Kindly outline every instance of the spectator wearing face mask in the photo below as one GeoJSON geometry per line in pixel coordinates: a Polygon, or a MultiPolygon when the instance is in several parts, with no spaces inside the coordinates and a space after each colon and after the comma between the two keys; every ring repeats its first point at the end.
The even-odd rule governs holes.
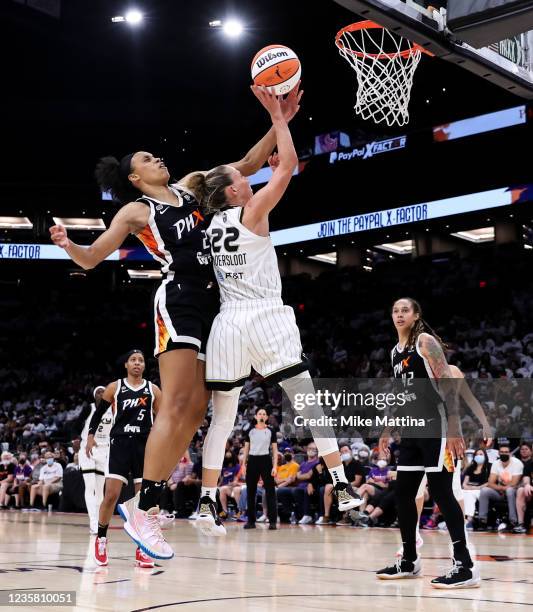
{"type": "Polygon", "coordinates": [[[287,487],[283,488],[278,491],[278,499],[281,506],[280,519],[286,523],[292,512],[293,505],[295,505],[295,514],[298,521],[304,517],[304,495],[313,474],[313,468],[319,463],[318,454],[318,450],[315,443],[312,442],[307,445],[307,460],[300,464],[299,469],[296,475],[296,483],[294,487],[287,487]]]}
{"type": "Polygon", "coordinates": [[[378,498],[386,491],[389,485],[390,477],[390,469],[387,462],[382,456],[376,459],[376,464],[371,468],[365,484],[358,489],[358,493],[363,497],[364,501],[360,508],[361,514],[371,498],[374,506],[377,505],[378,498]]]}
{"type": "Polygon", "coordinates": [[[7,492],[12,486],[14,481],[15,467],[13,456],[9,451],[3,451],[0,457],[1,462],[0,467],[0,509],[6,509],[5,500],[7,492]]]}
{"type": "Polygon", "coordinates": [[[479,499],[482,489],[487,487],[490,473],[490,465],[486,451],[483,449],[478,449],[475,453],[472,461],[465,471],[463,484],[464,510],[467,521],[466,529],[473,530],[473,520],[475,513],[476,503],[479,499]]]}
{"type": "Polygon", "coordinates": [[[49,496],[60,491],[62,487],[63,467],[55,461],[53,453],[48,452],[45,454],[46,464],[41,469],[38,483],[31,486],[30,495],[30,507],[34,508],[35,499],[37,495],[41,495],[44,509],[46,507],[49,496]]]}
{"type": "MultiPolygon", "coordinates": [[[[233,472],[233,476],[230,482],[222,485],[219,489],[220,499],[220,503],[222,507],[221,518],[227,518],[228,512],[228,500],[230,497],[234,499],[239,508],[239,502],[245,481],[245,476],[243,468],[244,460],[244,449],[240,449],[238,457],[238,464],[233,472]]],[[[221,475],[221,477],[224,473],[224,468],[221,475]]],[[[239,515],[237,518],[241,517],[239,511],[239,515]]]]}
{"type": "Polygon", "coordinates": [[[510,449],[508,445],[501,445],[499,451],[499,459],[492,464],[491,470],[487,487],[481,490],[479,501],[479,525],[480,530],[486,530],[489,505],[491,501],[498,501],[506,498],[510,520],[513,528],[518,527],[518,519],[516,503],[516,494],[517,486],[522,477],[523,469],[523,465],[520,460],[510,455],[510,449]]]}

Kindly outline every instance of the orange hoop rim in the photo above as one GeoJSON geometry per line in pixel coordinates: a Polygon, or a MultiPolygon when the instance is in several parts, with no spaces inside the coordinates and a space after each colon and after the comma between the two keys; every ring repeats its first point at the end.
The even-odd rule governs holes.
{"type": "Polygon", "coordinates": [[[338,48],[344,52],[363,59],[367,57],[375,59],[394,59],[400,57],[405,59],[419,51],[432,57],[435,55],[417,43],[412,42],[412,47],[403,51],[392,53],[382,53],[374,54],[355,51],[346,47],[342,41],[342,37],[345,33],[349,33],[358,31],[374,29],[387,29],[382,26],[370,20],[361,21],[353,23],[341,29],[337,34],[335,39],[335,43],[338,48]]]}

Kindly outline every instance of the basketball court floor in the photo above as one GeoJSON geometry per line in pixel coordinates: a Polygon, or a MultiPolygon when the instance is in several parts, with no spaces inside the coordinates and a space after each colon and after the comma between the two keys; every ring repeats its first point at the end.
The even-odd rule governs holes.
{"type": "MultiPolygon", "coordinates": [[[[96,567],[92,559],[93,537],[89,536],[86,515],[2,512],[0,516],[0,589],[68,590],[77,592],[77,605],[73,607],[47,607],[46,610],[119,610],[126,612],[149,610],[218,610],[225,606],[231,611],[346,610],[367,609],[433,611],[469,610],[481,612],[524,610],[533,607],[533,552],[531,536],[471,534],[483,578],[481,588],[441,592],[429,586],[429,580],[449,567],[448,547],[449,539],[446,532],[423,532],[423,578],[388,582],[375,580],[374,571],[392,562],[399,542],[399,531],[394,529],[366,529],[326,526],[283,526],[273,533],[261,524],[255,531],[244,531],[241,524],[228,523],[228,537],[219,539],[206,538],[187,520],[176,521],[164,532],[176,551],[175,559],[167,562],[158,562],[154,570],[134,567],[134,546],[121,528],[121,519],[114,517],[109,535],[110,564],[107,568],[96,567]]],[[[12,607],[18,610],[40,610],[40,607],[12,607]]]]}

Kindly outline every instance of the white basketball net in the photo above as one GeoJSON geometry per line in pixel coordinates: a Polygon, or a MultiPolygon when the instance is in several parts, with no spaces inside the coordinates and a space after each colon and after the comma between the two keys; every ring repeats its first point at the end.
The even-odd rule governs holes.
{"type": "Polygon", "coordinates": [[[422,55],[420,48],[409,40],[394,34],[386,29],[372,24],[373,27],[362,28],[354,31],[344,31],[337,39],[336,43],[341,56],[347,60],[356,73],[358,85],[357,100],[354,108],[356,113],[364,119],[372,119],[375,123],[386,122],[388,126],[398,125],[403,126],[409,122],[408,108],[414,74],[422,55]]]}

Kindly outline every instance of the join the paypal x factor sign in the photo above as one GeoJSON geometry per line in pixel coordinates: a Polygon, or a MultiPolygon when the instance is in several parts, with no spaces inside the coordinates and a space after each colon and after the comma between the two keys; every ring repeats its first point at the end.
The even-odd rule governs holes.
{"type": "Polygon", "coordinates": [[[407,140],[407,136],[402,136],[380,141],[376,141],[362,145],[361,147],[356,147],[349,151],[335,151],[330,153],[329,163],[333,164],[341,162],[351,161],[355,159],[368,159],[380,154],[391,152],[397,150],[406,148],[407,140]]]}

